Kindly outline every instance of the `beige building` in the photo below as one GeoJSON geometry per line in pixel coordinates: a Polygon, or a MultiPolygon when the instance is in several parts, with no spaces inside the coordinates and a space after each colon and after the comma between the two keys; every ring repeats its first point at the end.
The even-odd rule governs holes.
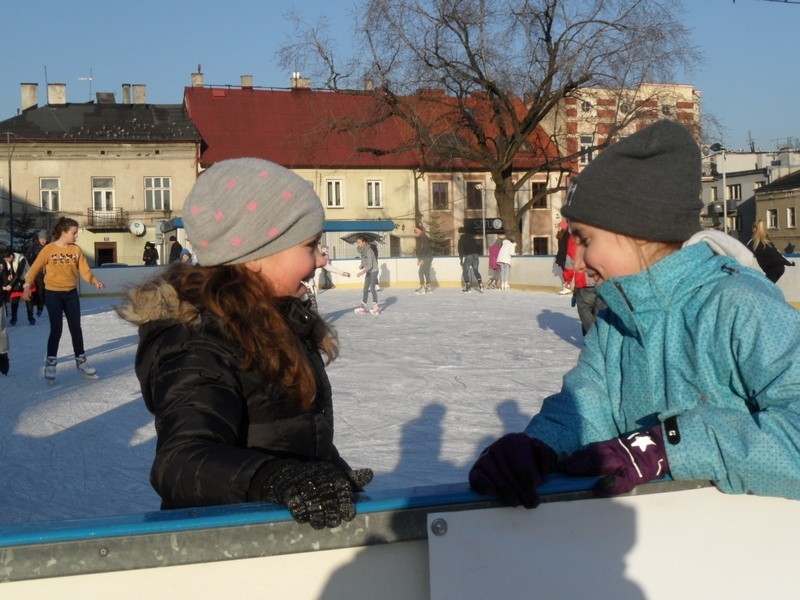
{"type": "Polygon", "coordinates": [[[10,239],[9,220],[15,220],[15,250],[24,250],[27,242],[17,236],[32,232],[19,231],[20,218],[27,214],[35,228],[50,229],[59,217],[68,216],[80,223],[79,242],[93,266],[110,263],[140,264],[145,241],[154,241],[161,255],[166,247],[159,224],[180,213],[184,200],[196,178],[200,139],[182,105],[151,105],[146,103],[144,86],[134,86],[133,102],[130,86],[123,86],[123,103],[116,103],[112,94],[98,94],[98,103],[74,104],[66,103],[66,86],[54,84],[49,85],[47,105],[38,107],[36,84],[22,84],[22,114],[0,123],[0,130],[8,133],[0,142],[0,154],[10,157],[7,175],[0,180],[3,200],[0,221],[5,237],[10,239]]]}

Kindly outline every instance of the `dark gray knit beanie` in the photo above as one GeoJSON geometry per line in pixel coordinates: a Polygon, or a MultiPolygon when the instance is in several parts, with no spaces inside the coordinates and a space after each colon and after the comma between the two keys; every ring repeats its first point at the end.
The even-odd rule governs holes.
{"type": "Polygon", "coordinates": [[[310,183],[291,171],[266,160],[251,158],[240,158],[218,162],[201,174],[187,197],[183,210],[184,226],[200,265],[205,266],[237,264],[259,259],[292,247],[319,234],[324,226],[324,209],[310,183]]]}
{"type": "Polygon", "coordinates": [[[694,138],[685,127],[673,121],[661,120],[610,146],[584,168],[582,172],[572,181],[561,213],[569,219],[614,232],[653,241],[684,242],[700,229],[699,215],[701,208],[701,166],[700,149],[694,138]]]}

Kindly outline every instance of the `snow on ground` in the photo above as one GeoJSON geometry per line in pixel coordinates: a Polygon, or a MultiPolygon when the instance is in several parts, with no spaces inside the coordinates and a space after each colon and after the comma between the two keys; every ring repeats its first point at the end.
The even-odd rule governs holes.
{"type": "MultiPolygon", "coordinates": [[[[410,288],[384,288],[379,297],[385,311],[379,316],[353,314],[362,292],[354,289],[322,291],[318,307],[339,333],[341,354],[327,369],[333,386],[336,421],[335,441],[342,455],[355,467],[370,466],[376,473],[370,491],[463,481],[481,448],[504,433],[522,430],[546,396],[560,389],[562,375],[575,363],[582,343],[576,312],[567,298],[552,293],[517,291],[464,294],[457,288],[438,288],[431,294],[417,297],[410,288]]],[[[51,385],[42,380],[41,370],[49,328],[46,315],[31,327],[23,317],[15,327],[9,327],[11,371],[0,383],[0,523],[17,523],[126,514],[158,510],[160,500],[149,484],[149,471],[156,446],[152,415],[145,408],[133,368],[138,339],[135,328],[119,319],[111,308],[120,298],[82,298],[82,319],[87,355],[102,377],[97,382],[80,378],[71,359],[71,341],[66,325],[61,342],[57,381],[51,385]]]]}

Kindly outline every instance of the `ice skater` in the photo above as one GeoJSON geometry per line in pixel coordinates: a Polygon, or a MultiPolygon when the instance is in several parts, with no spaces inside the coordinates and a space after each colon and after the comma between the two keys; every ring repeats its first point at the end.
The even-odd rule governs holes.
{"type": "Polygon", "coordinates": [[[565,375],[561,392],[547,398],[524,432],[505,435],[485,450],[470,471],[470,485],[481,493],[498,495],[508,504],[536,507],[541,478],[554,471],[599,478],[594,489],[601,497],[629,492],[639,484],[670,475],[677,480],[711,480],[722,492],[800,498],[800,358],[800,312],[786,302],[780,290],[755,269],[752,255],[742,244],[721,232],[700,232],[701,155],[696,141],[686,128],[672,121],[660,121],[608,147],[573,180],[562,211],[577,242],[575,269],[595,278],[598,293],[607,304],[588,333],[576,367],[565,375]]]}
{"type": "Polygon", "coordinates": [[[135,368],[146,406],[154,415],[158,441],[150,479],[165,508],[172,508],[250,502],[284,503],[294,518],[315,528],[334,527],[355,517],[355,494],[373,478],[370,469],[352,470],[333,444],[332,394],[324,363],[338,356],[337,338],[329,325],[300,298],[307,292],[304,283],[324,263],[318,247],[324,220],[324,208],[310,185],[295,173],[266,160],[243,158],[218,162],[201,174],[184,203],[183,222],[197,254],[199,266],[172,264],[154,279],[131,291],[119,314],[139,327],[139,346],[135,368]]]}
{"type": "Polygon", "coordinates": [[[378,263],[374,252],[365,236],[359,235],[356,239],[356,244],[357,250],[362,260],[360,269],[357,273],[358,278],[363,275],[365,278],[363,289],[361,305],[354,310],[358,314],[364,314],[369,313],[375,315],[381,314],[381,309],[378,303],[378,299],[376,287],[378,276],[378,263]],[[367,303],[370,292],[372,295],[373,303],[371,308],[367,309],[367,303]]]}
{"type": "Polygon", "coordinates": [[[29,302],[32,288],[38,274],[44,269],[45,302],[50,326],[44,370],[44,378],[52,382],[56,376],[58,350],[63,328],[63,319],[66,318],[71,337],[76,367],[82,376],[93,379],[98,377],[96,369],[88,363],[85,353],[83,335],[80,318],[80,299],[77,289],[78,275],[101,291],[105,286],[92,272],[80,247],[76,243],[78,235],[78,222],[68,217],[61,217],[54,225],[51,236],[54,241],[44,246],[26,274],[22,301],[29,302]]]}

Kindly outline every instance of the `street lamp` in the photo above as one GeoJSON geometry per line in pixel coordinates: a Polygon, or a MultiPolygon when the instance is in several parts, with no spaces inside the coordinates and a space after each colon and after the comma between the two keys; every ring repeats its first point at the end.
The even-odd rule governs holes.
{"type": "Polygon", "coordinates": [[[482,184],[478,183],[476,187],[481,193],[482,217],[482,233],[483,237],[482,241],[483,249],[483,255],[487,255],[486,234],[486,228],[485,205],[485,191],[482,184]]]}
{"type": "Polygon", "coordinates": [[[723,229],[725,234],[728,234],[727,202],[726,170],[725,163],[725,154],[727,149],[718,143],[716,143],[710,146],[710,150],[714,152],[714,154],[721,154],[722,160],[721,170],[722,174],[723,194],[723,229]]]}

